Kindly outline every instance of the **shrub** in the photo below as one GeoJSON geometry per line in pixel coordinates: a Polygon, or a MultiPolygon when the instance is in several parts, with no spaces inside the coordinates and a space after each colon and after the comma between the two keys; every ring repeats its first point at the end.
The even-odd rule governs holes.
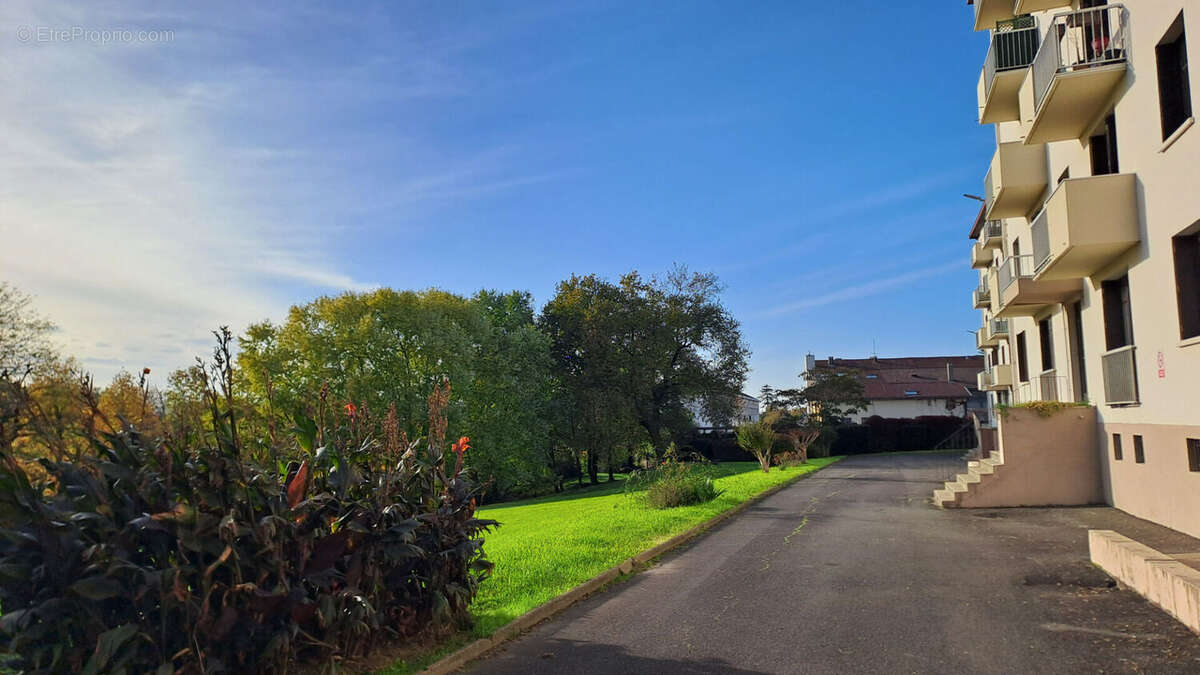
{"type": "Polygon", "coordinates": [[[771,451],[776,439],[776,435],[770,424],[764,421],[743,423],[737,427],[737,443],[745,450],[755,455],[763,472],[769,472],[771,451]]]}
{"type": "Polygon", "coordinates": [[[655,508],[667,508],[702,503],[714,499],[718,493],[712,478],[707,472],[701,471],[695,464],[673,463],[666,466],[657,479],[647,487],[647,501],[655,508]]]}
{"type": "Polygon", "coordinates": [[[778,467],[789,468],[800,466],[808,462],[800,451],[786,451],[774,455],[772,459],[773,463],[778,467]]]}
{"type": "MultiPolygon", "coordinates": [[[[41,460],[52,480],[33,482],[11,457],[0,452],[0,650],[19,657],[13,666],[28,672],[283,672],[299,660],[360,657],[383,638],[410,636],[469,621],[467,607],[492,566],[484,557],[481,534],[496,523],[474,518],[476,489],[462,475],[465,437],[445,452],[445,408],[450,386],[444,382],[430,398],[430,436],[425,442],[407,442],[392,411],[384,421],[381,442],[368,433],[374,426],[350,404],[342,426],[325,426],[301,413],[294,414],[297,445],[294,461],[263,467],[243,457],[231,408],[233,382],[226,334],[218,362],[219,387],[208,387],[214,431],[202,447],[183,447],[152,441],[130,428],[89,438],[96,455],[77,462],[41,460]]],[[[333,418],[322,396],[317,420],[333,418]]]]}
{"type": "Polygon", "coordinates": [[[648,503],[655,508],[666,508],[708,502],[720,494],[713,481],[711,465],[698,457],[691,461],[679,461],[673,443],[667,452],[667,459],[652,468],[634,471],[626,481],[624,489],[627,494],[645,490],[648,503]]]}

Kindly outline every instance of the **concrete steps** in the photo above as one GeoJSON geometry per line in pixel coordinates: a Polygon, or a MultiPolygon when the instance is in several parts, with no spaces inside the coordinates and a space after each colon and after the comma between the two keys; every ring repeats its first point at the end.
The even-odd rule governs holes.
{"type": "Polygon", "coordinates": [[[943,488],[934,491],[933,498],[934,504],[941,508],[951,508],[956,507],[960,504],[962,496],[978,489],[996,474],[997,470],[1002,466],[1003,462],[998,453],[993,451],[988,457],[967,462],[967,472],[958,474],[953,481],[946,481],[943,488]]]}

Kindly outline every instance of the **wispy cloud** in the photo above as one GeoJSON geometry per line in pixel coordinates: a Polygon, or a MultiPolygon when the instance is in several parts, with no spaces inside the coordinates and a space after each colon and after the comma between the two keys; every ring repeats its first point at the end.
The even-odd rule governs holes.
{"type": "Polygon", "coordinates": [[[920,280],[941,275],[949,272],[962,270],[961,259],[859,284],[849,286],[767,309],[761,313],[765,316],[777,316],[822,306],[837,302],[853,300],[881,293],[893,288],[901,287],[920,280]]]}
{"type": "MultiPolygon", "coordinates": [[[[164,370],[188,364],[215,326],[229,324],[238,330],[253,321],[283,315],[288,305],[320,293],[371,289],[388,280],[369,277],[345,258],[340,243],[347,229],[384,221],[393,229],[420,211],[452,200],[497,194],[571,175],[528,165],[518,147],[445,151],[398,124],[430,99],[467,96],[478,84],[455,60],[497,36],[482,28],[425,36],[409,25],[363,37],[333,59],[320,55],[333,44],[299,44],[347,29],[348,14],[309,8],[240,8],[238,22],[213,21],[214,14],[135,3],[119,7],[13,0],[0,7],[1,38],[0,119],[0,276],[37,295],[38,309],[61,326],[56,335],[66,352],[77,356],[103,379],[119,368],[164,370]],[[19,43],[16,26],[81,26],[175,31],[170,43],[19,43]],[[387,109],[396,128],[382,137],[364,135],[353,120],[387,109]],[[289,54],[309,59],[295,64],[289,54]]],[[[501,31],[520,31],[519,17],[501,31]]],[[[356,15],[354,21],[395,21],[356,15]]]]}

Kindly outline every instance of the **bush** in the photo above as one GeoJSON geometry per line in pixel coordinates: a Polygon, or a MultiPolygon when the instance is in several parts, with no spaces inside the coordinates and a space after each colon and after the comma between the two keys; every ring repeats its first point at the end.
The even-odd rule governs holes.
{"type": "Polygon", "coordinates": [[[720,494],[714,483],[710,466],[701,462],[680,462],[669,456],[667,460],[653,468],[634,472],[626,481],[625,490],[627,494],[636,491],[645,491],[648,503],[655,508],[667,508],[701,503],[710,501],[720,494]]]}
{"type": "Polygon", "coordinates": [[[807,463],[801,453],[796,451],[786,451],[775,454],[772,459],[773,462],[776,466],[784,468],[793,468],[807,463]]]}
{"type": "MultiPolygon", "coordinates": [[[[220,391],[208,389],[214,432],[203,447],[180,447],[147,439],[131,428],[90,437],[96,455],[77,462],[41,460],[52,480],[33,482],[11,457],[0,451],[0,650],[19,657],[11,666],[29,672],[284,672],[299,660],[360,657],[383,638],[410,636],[469,621],[468,606],[492,566],[484,557],[481,534],[496,523],[474,518],[476,489],[462,476],[465,437],[444,453],[445,407],[450,385],[439,386],[430,398],[430,439],[410,443],[400,432],[394,410],[383,423],[382,442],[365,433],[372,428],[347,404],[348,423],[323,428],[300,412],[294,416],[298,444],[293,461],[263,467],[245,458],[237,439],[236,418],[224,404],[232,400],[232,368],[221,367],[220,391]]],[[[322,398],[317,419],[333,417],[322,398]]]]}

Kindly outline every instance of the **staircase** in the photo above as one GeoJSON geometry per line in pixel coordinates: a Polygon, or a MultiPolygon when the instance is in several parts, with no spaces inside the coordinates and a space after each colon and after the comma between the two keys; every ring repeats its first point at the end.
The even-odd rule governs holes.
{"type": "Polygon", "coordinates": [[[996,472],[1004,463],[1000,453],[993,450],[988,457],[977,460],[972,460],[967,463],[967,472],[958,474],[954,480],[946,481],[943,489],[934,490],[933,499],[936,506],[943,508],[952,508],[960,506],[964,499],[969,498],[972,493],[978,493],[982,486],[990,481],[994,481],[996,472]]]}

